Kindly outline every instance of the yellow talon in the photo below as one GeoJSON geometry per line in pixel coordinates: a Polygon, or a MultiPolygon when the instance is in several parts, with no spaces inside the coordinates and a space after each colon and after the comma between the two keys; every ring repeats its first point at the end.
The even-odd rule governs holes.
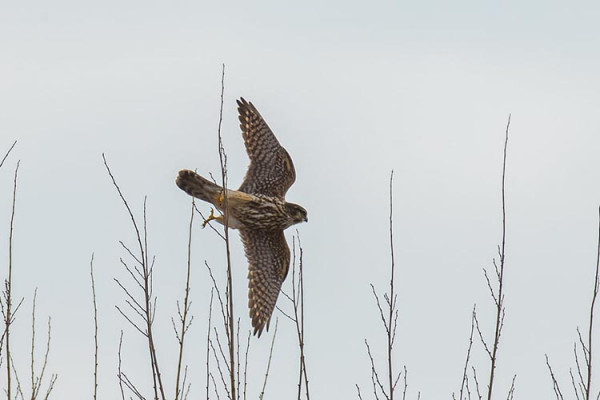
{"type": "Polygon", "coordinates": [[[211,221],[216,219],[218,218],[214,216],[214,211],[211,207],[210,212],[210,214],[207,219],[206,218],[202,224],[202,226],[204,229],[206,225],[211,221]]]}

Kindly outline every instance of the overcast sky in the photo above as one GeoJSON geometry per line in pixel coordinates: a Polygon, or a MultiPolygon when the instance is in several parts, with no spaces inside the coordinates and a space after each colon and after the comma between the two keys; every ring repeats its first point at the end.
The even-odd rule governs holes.
{"type": "MultiPolygon", "coordinates": [[[[26,298],[15,325],[15,358],[27,382],[30,305],[34,288],[38,287],[38,338],[43,341],[45,317],[52,315],[52,345],[49,370],[59,373],[54,399],[89,398],[93,381],[93,318],[88,264],[94,251],[100,323],[100,393],[103,398],[117,398],[116,355],[120,329],[124,329],[124,368],[141,383],[148,372],[144,342],[113,308],[125,300],[112,278],[125,279],[118,240],[133,246],[136,240],[127,215],[105,171],[100,154],[104,154],[138,218],[147,195],[150,252],[156,256],[157,329],[160,336],[160,360],[171,383],[176,342],[169,322],[183,293],[190,199],[173,184],[178,169],[192,168],[203,174],[218,173],[217,133],[222,63],[226,64],[223,135],[229,162],[229,180],[233,188],[240,184],[248,162],[238,125],[235,99],[242,96],[255,104],[294,160],[298,178],[286,198],[307,208],[310,223],[297,226],[303,242],[306,280],[306,352],[312,396],[317,399],[356,399],[355,383],[370,393],[370,369],[363,339],[368,338],[383,367],[384,335],[368,283],[386,289],[389,269],[388,190],[390,170],[394,170],[394,226],[400,313],[395,365],[408,367],[410,398],[443,399],[459,388],[473,305],[477,303],[485,332],[491,337],[493,310],[481,268],[491,268],[501,237],[500,179],[504,133],[508,115],[512,113],[507,165],[506,318],[497,371],[499,393],[504,393],[516,373],[516,399],[551,398],[553,394],[543,355],[549,353],[566,391],[577,325],[585,329],[595,264],[600,196],[600,31],[598,2],[521,1],[319,2],[295,2],[39,1],[5,2],[0,13],[0,157],[16,139],[19,143],[0,172],[0,254],[5,277],[13,170],[21,159],[13,251],[15,296],[26,298]]],[[[194,317],[187,356],[193,396],[202,396],[204,384],[204,342],[210,285],[205,260],[223,277],[223,245],[212,231],[200,229],[198,220],[194,231],[192,290],[194,317]]],[[[293,398],[296,388],[297,353],[293,325],[281,317],[267,399],[293,398]]],[[[249,328],[246,307],[246,260],[236,234],[232,241],[236,305],[243,332],[249,328]]],[[[252,342],[250,398],[258,398],[272,332],[252,342]]],[[[488,367],[478,344],[475,356],[483,376],[488,367]]]]}

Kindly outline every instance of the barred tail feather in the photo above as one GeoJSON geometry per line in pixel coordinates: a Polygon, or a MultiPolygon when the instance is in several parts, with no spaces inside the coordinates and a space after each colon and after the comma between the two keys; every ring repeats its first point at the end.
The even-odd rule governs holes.
{"type": "Polygon", "coordinates": [[[190,195],[197,198],[214,204],[218,201],[219,195],[221,191],[221,187],[203,177],[191,170],[181,170],[178,174],[176,181],[178,187],[190,195]]]}

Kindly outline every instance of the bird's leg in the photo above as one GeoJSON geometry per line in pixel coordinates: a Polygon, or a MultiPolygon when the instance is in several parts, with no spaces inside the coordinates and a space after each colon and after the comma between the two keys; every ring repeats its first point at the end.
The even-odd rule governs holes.
{"type": "Polygon", "coordinates": [[[210,221],[215,220],[218,222],[223,223],[223,217],[222,215],[216,216],[214,215],[214,211],[211,207],[210,214],[207,219],[206,218],[202,224],[203,229],[210,221]]]}

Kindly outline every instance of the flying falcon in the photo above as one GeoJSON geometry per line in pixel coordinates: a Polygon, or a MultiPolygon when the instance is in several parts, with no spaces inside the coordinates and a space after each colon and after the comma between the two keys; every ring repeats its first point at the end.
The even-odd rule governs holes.
{"type": "Polygon", "coordinates": [[[210,215],[203,225],[214,219],[223,225],[227,217],[227,226],[239,230],[249,265],[249,312],[254,330],[254,334],[260,336],[266,325],[268,331],[271,317],[283,282],[288,272],[290,261],[290,251],[284,235],[284,230],[297,223],[308,221],[306,210],[299,205],[285,201],[285,195],[295,180],[295,170],[291,157],[277,139],[254,105],[241,98],[237,102],[241,129],[250,164],[243,182],[238,190],[227,189],[225,194],[222,187],[190,170],[180,170],[176,180],[177,186],[190,195],[213,204],[222,214],[218,216],[210,215]],[[225,211],[225,199],[228,204],[225,211]]]}

